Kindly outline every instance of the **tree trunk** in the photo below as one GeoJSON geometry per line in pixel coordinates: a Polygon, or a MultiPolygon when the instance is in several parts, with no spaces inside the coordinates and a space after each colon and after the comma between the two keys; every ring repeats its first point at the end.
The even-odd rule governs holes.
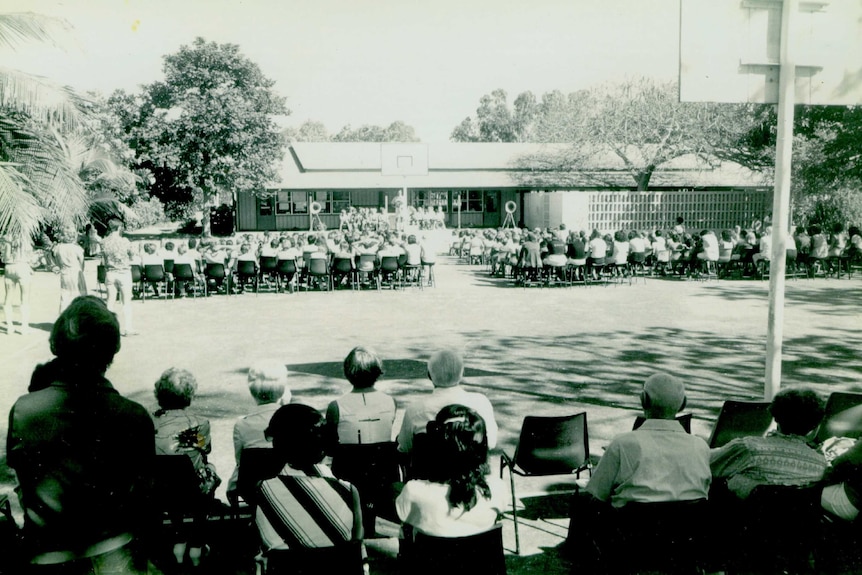
{"type": "Polygon", "coordinates": [[[646,168],[638,173],[635,179],[637,183],[637,191],[648,191],[649,183],[655,169],[655,166],[651,166],[646,166],[646,168]]]}

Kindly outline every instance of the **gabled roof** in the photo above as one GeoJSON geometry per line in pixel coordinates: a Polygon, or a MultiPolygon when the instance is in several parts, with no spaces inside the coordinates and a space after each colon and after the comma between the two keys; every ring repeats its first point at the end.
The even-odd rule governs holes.
{"type": "MultiPolygon", "coordinates": [[[[390,144],[372,143],[295,143],[290,146],[281,169],[281,182],[271,185],[276,189],[391,189],[404,187],[452,189],[463,188],[573,188],[634,187],[635,183],[619,156],[610,150],[598,150],[589,154],[587,161],[594,167],[589,170],[565,171],[536,171],[529,169],[528,157],[559,155],[571,150],[571,146],[564,144],[474,143],[409,144],[415,152],[427,154],[427,174],[402,176],[384,175],[384,157],[390,144]]],[[[706,162],[692,154],[676,158],[660,166],[652,176],[650,187],[725,187],[762,187],[768,185],[762,175],[732,162],[706,162]]],[[[626,151],[634,159],[640,155],[635,148],[626,151]]]]}

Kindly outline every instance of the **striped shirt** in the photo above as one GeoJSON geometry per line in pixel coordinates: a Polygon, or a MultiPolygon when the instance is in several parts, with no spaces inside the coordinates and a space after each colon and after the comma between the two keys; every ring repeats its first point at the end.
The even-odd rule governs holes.
{"type": "Polygon", "coordinates": [[[280,550],[331,547],[359,538],[361,531],[361,515],[358,492],[352,485],[334,478],[327,466],[317,464],[311,474],[286,466],[278,477],[263,482],[259,489],[256,513],[256,522],[264,550],[280,550]]]}

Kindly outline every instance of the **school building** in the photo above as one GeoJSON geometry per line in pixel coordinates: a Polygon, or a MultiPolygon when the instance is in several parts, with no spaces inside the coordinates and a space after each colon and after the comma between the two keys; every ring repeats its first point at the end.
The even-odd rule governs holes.
{"type": "Polygon", "coordinates": [[[706,163],[694,156],[678,158],[659,167],[652,176],[648,191],[638,191],[634,181],[616,154],[591,155],[588,169],[575,171],[537,171],[529,159],[563,151],[566,145],[495,143],[396,144],[384,143],[294,143],[289,146],[281,168],[281,181],[268,187],[266,196],[240,192],[235,198],[237,231],[278,230],[308,230],[313,220],[319,219],[328,229],[339,228],[339,213],[349,207],[383,209],[394,216],[396,196],[406,197],[407,205],[442,210],[447,227],[476,227],[495,228],[507,224],[507,213],[511,210],[513,224],[529,227],[555,227],[564,222],[569,229],[610,231],[620,229],[670,228],[681,215],[690,227],[718,229],[747,224],[771,212],[772,186],[762,175],[728,161],[706,163]]]}

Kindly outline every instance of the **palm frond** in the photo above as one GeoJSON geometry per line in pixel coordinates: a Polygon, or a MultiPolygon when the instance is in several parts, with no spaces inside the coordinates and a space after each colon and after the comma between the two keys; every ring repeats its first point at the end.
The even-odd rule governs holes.
{"type": "Polygon", "coordinates": [[[34,13],[8,13],[0,15],[0,44],[12,48],[26,42],[48,43],[59,47],[58,32],[65,32],[71,29],[71,25],[66,20],[34,13]]]}
{"type": "Polygon", "coordinates": [[[42,211],[35,198],[27,192],[29,183],[26,177],[20,173],[15,165],[8,162],[0,162],[0,235],[8,235],[21,238],[34,236],[42,220],[42,211]]]}
{"type": "Polygon", "coordinates": [[[81,106],[85,104],[87,100],[78,94],[70,87],[60,85],[46,78],[3,67],[0,67],[0,106],[23,112],[37,119],[52,123],[60,123],[70,129],[79,123],[81,106]]]}

